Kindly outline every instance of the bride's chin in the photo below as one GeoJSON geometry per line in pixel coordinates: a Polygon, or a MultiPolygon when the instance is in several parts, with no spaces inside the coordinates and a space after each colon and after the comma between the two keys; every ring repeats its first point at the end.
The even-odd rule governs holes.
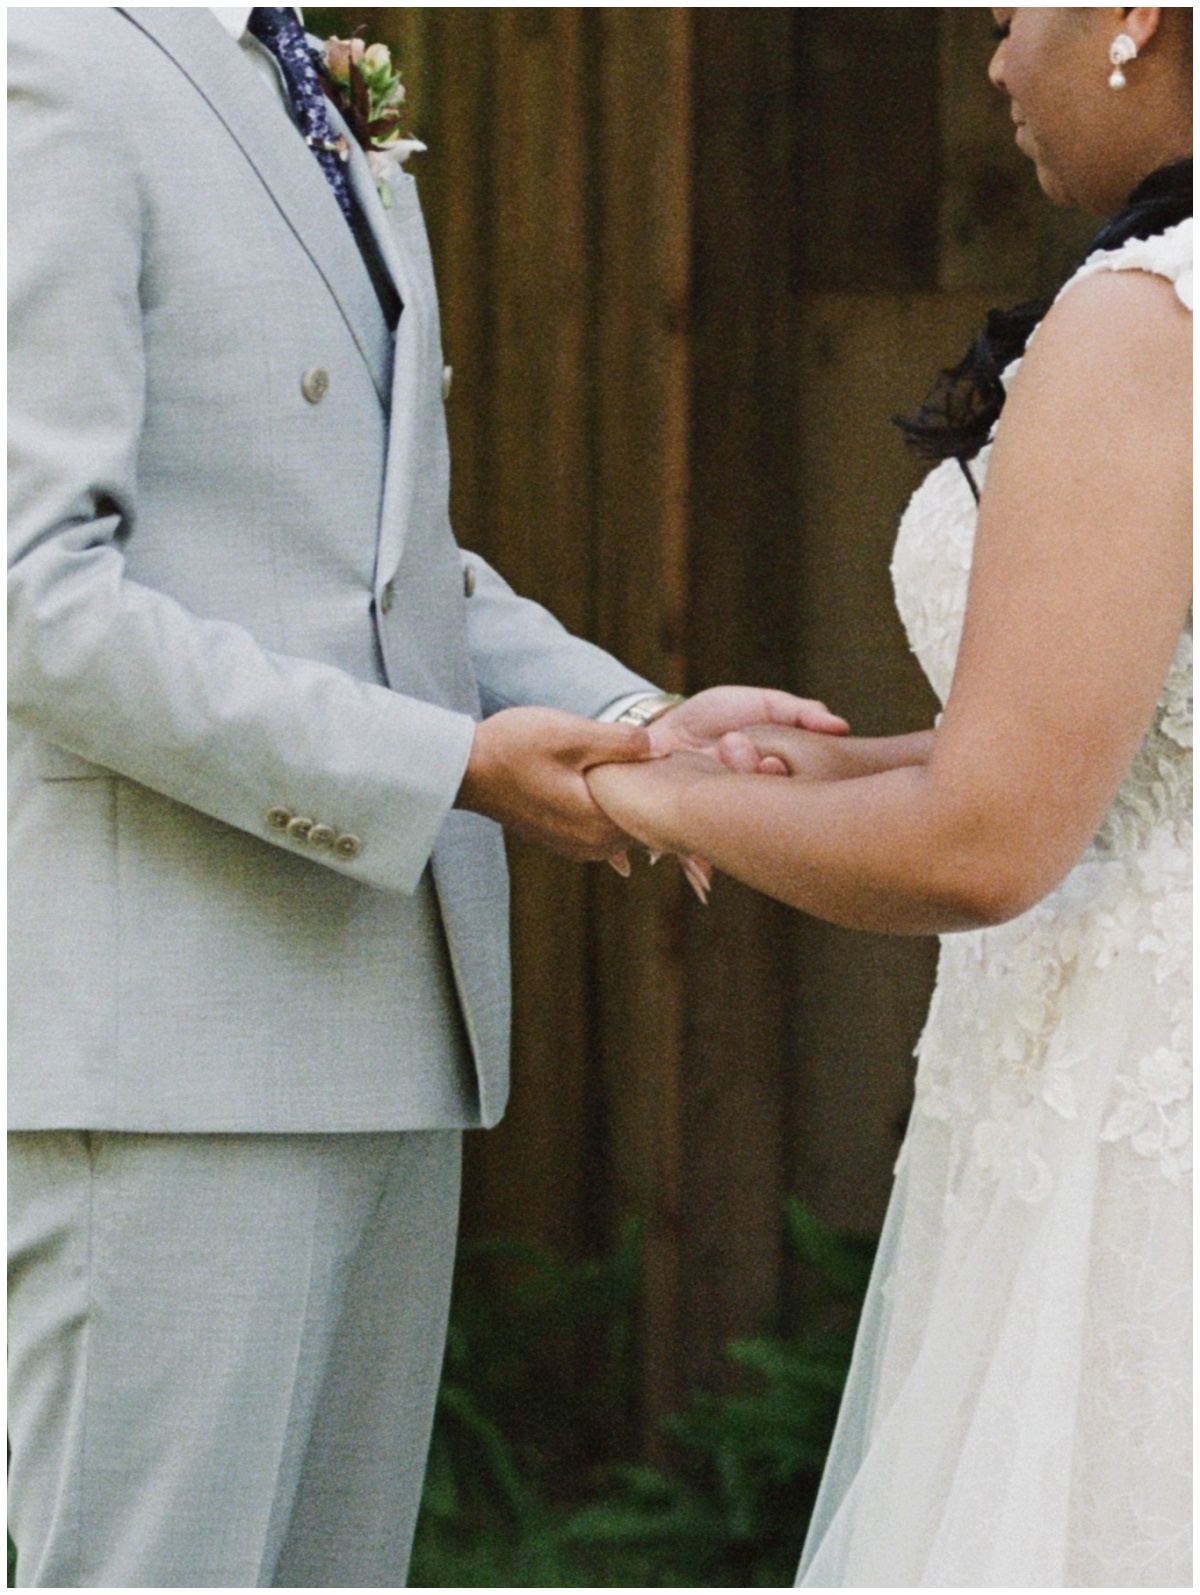
{"type": "Polygon", "coordinates": [[[1035,156],[1035,169],[1038,182],[1044,194],[1053,204],[1064,207],[1071,207],[1075,202],[1069,190],[1058,174],[1043,163],[1039,158],[1035,156]]]}

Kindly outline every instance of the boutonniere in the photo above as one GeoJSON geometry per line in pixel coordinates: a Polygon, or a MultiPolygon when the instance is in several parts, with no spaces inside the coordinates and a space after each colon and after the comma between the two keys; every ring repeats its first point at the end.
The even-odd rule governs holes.
{"type": "Polygon", "coordinates": [[[398,73],[394,69],[389,48],[381,42],[368,45],[358,36],[347,40],[332,37],[327,40],[317,64],[326,95],[339,110],[366,155],[384,207],[390,206],[391,199],[387,179],[392,168],[402,165],[412,153],[425,151],[424,143],[405,134],[405,89],[398,73]]]}

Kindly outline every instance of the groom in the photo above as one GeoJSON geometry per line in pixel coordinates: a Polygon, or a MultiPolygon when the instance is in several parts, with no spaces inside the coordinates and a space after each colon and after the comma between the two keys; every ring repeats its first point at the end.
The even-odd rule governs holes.
{"type": "Polygon", "coordinates": [[[11,1511],[20,1585],[395,1586],[404,1580],[439,1372],[457,1213],[461,1129],[498,1121],[507,1095],[507,889],[499,821],[578,859],[614,855],[625,840],[590,801],[582,775],[591,764],[695,745],[765,716],[837,729],[820,708],[783,695],[720,688],[680,706],[510,590],[483,561],[456,549],[449,525],[442,349],[428,247],[412,179],[394,169],[384,208],[365,158],[318,92],[296,14],[284,8],[10,10],[11,829],[10,1346],[11,1511]]]}

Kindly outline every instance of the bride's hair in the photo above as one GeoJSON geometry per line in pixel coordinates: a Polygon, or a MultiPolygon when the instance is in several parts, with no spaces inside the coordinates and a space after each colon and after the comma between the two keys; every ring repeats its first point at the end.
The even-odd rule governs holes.
{"type": "MultiPolygon", "coordinates": [[[[910,450],[928,462],[957,458],[964,467],[985,445],[1006,399],[1000,373],[1023,352],[1031,334],[1054,300],[1052,296],[1019,304],[1009,310],[990,310],[984,327],[959,365],[942,371],[915,416],[893,418],[910,450]]],[[[1191,158],[1155,170],[1135,188],[1124,208],[1100,229],[1086,253],[1115,249],[1131,238],[1148,238],[1192,215],[1192,162],[1191,158]]]]}

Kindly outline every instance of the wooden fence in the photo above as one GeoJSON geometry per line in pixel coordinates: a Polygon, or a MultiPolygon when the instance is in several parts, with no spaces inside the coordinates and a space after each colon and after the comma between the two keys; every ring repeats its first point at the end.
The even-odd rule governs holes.
{"type": "MultiPolygon", "coordinates": [[[[987,308],[1054,281],[1087,229],[1050,211],[1013,146],[1007,110],[985,80],[990,17],[968,8],[366,8],[307,13],[310,26],[385,38],[397,51],[426,153],[414,160],[431,233],[453,389],[449,408],[456,535],[566,622],[671,690],[748,680],[822,695],[867,734],[926,726],[935,709],[894,617],[887,568],[898,511],[918,477],[887,418],[919,401],[938,367],[955,360],[987,308]]],[[[851,934],[804,919],[725,881],[702,911],[666,864],[625,884],[605,868],[580,868],[514,845],[515,1089],[504,1126],[469,1140],[466,1233],[520,1234],[572,1256],[610,1246],[622,1215],[639,1213],[647,1226],[643,1412],[649,1449],[658,1419],[692,1384],[718,1381],[727,1338],[772,1323],[783,1297],[782,1201],[795,1191],[833,1223],[869,1229],[880,1221],[911,1092],[911,1055],[933,975],[934,944],[851,934]]]]}

